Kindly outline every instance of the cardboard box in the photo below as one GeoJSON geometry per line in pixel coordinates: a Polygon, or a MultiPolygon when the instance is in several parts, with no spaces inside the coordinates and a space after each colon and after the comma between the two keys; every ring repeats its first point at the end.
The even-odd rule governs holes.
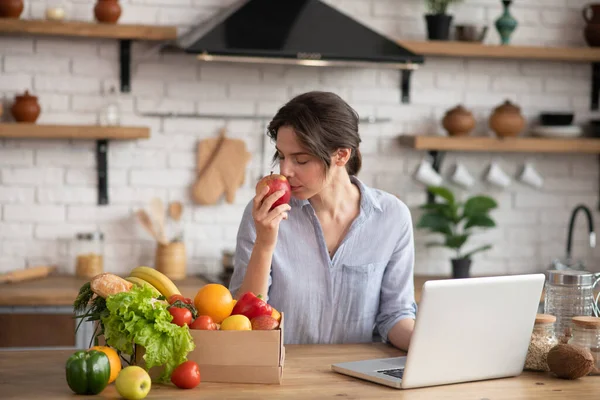
{"type": "MultiPolygon", "coordinates": [[[[284,315],[282,312],[280,325],[278,329],[267,331],[260,330],[246,331],[225,331],[189,330],[197,347],[188,354],[188,359],[196,362],[200,368],[201,380],[205,382],[244,383],[281,384],[285,355],[283,328],[284,322],[284,315]]],[[[138,347],[136,351],[136,363],[144,368],[143,349],[138,347]]],[[[149,371],[152,378],[157,377],[161,372],[159,367],[154,367],[149,371]]]]}

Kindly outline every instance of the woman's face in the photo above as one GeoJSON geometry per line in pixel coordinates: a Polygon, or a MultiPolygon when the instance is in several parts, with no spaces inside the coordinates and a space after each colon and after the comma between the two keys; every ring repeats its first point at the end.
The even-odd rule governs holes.
{"type": "Polygon", "coordinates": [[[310,198],[321,191],[326,183],[326,178],[325,167],[320,159],[310,154],[301,146],[293,129],[288,126],[283,126],[278,129],[276,145],[276,149],[279,160],[280,168],[280,173],[288,179],[292,189],[292,196],[298,199],[305,200],[310,198]]]}

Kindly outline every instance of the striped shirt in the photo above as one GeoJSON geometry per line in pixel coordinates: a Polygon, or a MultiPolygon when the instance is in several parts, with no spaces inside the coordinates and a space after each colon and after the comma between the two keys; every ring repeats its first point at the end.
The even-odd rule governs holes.
{"type": "MultiPolygon", "coordinates": [[[[411,215],[407,206],[393,195],[367,186],[355,177],[350,178],[360,191],[360,211],[334,255],[330,258],[320,223],[309,201],[291,198],[288,219],[281,222],[269,276],[268,303],[285,314],[284,339],[285,344],[330,344],[372,342],[376,333],[386,342],[389,331],[400,319],[416,317],[413,276],[414,264],[414,247],[411,215]]],[[[234,295],[241,286],[251,254],[256,236],[251,202],[246,206],[238,231],[233,273],[229,288],[234,295]]]]}

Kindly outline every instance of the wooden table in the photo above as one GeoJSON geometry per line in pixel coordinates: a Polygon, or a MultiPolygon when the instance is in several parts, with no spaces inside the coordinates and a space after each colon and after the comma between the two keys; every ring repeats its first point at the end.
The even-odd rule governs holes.
{"type": "MultiPolygon", "coordinates": [[[[194,390],[181,390],[171,385],[153,385],[147,399],[169,398],[186,399],[198,398],[205,399],[324,399],[328,398],[343,399],[469,399],[477,400],[522,399],[597,399],[600,392],[600,377],[586,377],[573,381],[560,380],[545,373],[526,372],[518,377],[407,390],[399,390],[360,380],[335,373],[330,370],[330,365],[336,362],[402,355],[400,351],[382,344],[358,344],[354,345],[286,345],[286,357],[282,385],[202,383],[194,390]]],[[[71,352],[62,350],[31,352],[0,352],[0,398],[5,399],[57,399],[74,398],[65,380],[64,364],[71,352]]],[[[97,398],[116,399],[120,396],[112,383],[97,398]]]]}

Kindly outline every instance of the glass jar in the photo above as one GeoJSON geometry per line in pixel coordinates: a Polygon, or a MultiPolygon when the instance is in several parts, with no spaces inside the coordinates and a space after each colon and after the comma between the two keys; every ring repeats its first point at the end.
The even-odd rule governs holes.
{"type": "Polygon", "coordinates": [[[76,276],[83,278],[91,278],[103,272],[104,235],[100,232],[93,232],[89,233],[78,233],[76,236],[75,249],[76,261],[75,272],[76,276]]]}
{"type": "Polygon", "coordinates": [[[555,316],[544,314],[537,314],[534,327],[532,332],[524,367],[525,370],[538,371],[550,371],[547,362],[547,354],[554,346],[558,344],[558,340],[555,334],[555,329],[554,324],[556,320],[555,316]]]}
{"type": "Polygon", "coordinates": [[[570,329],[572,316],[589,316],[593,315],[594,305],[593,289],[598,280],[599,274],[594,274],[586,271],[572,270],[548,270],[545,286],[544,313],[554,315],[556,319],[555,327],[557,336],[560,339],[565,336],[565,341],[571,336],[570,329]]]}
{"type": "Polygon", "coordinates": [[[595,367],[589,375],[600,375],[600,318],[596,317],[582,316],[572,317],[572,336],[568,343],[571,344],[578,345],[589,349],[594,359],[595,367]]]}
{"type": "Polygon", "coordinates": [[[99,125],[104,126],[120,126],[121,111],[119,103],[119,97],[116,90],[114,86],[111,86],[105,99],[105,103],[102,107],[99,112],[98,119],[99,125]]]}

